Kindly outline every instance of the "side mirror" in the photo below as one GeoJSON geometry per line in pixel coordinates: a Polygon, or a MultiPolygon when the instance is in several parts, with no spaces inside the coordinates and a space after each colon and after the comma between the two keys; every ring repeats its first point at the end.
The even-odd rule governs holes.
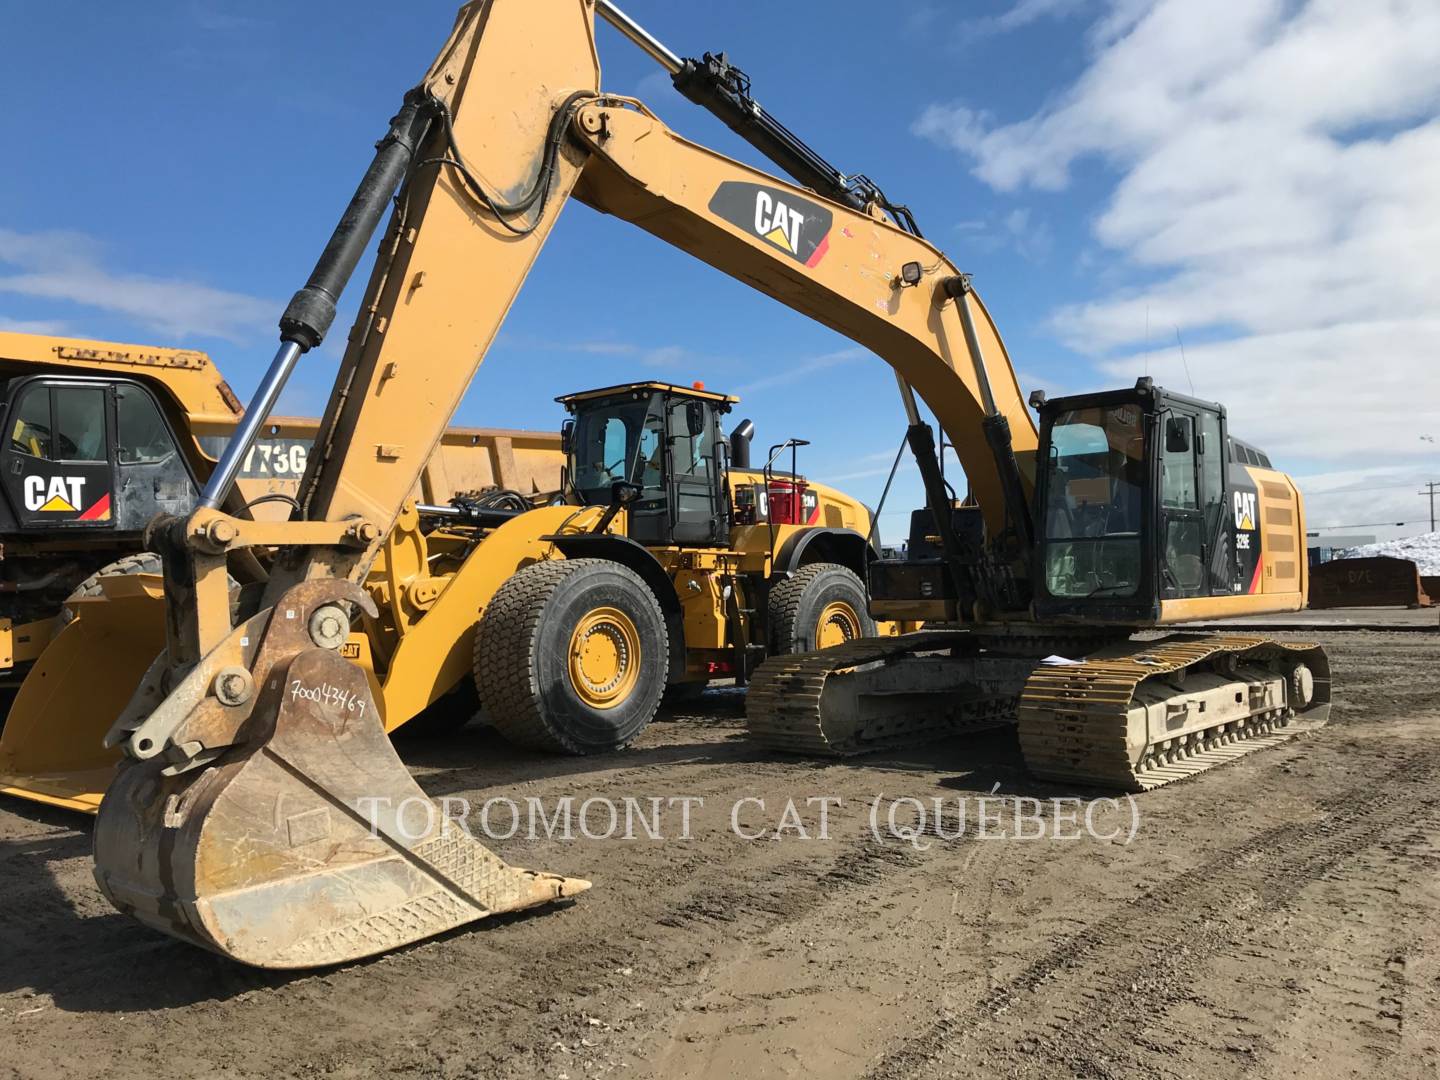
{"type": "Polygon", "coordinates": [[[1165,432],[1165,446],[1166,452],[1176,454],[1190,452],[1191,446],[1189,427],[1184,418],[1172,416],[1166,419],[1165,432]]]}
{"type": "Polygon", "coordinates": [[[693,438],[702,435],[705,430],[705,410],[703,404],[697,401],[691,401],[686,404],[686,421],[688,434],[693,438]]]}
{"type": "Polygon", "coordinates": [[[573,446],[575,423],[574,419],[568,419],[563,422],[560,432],[560,441],[562,453],[568,457],[573,452],[573,446]]]}

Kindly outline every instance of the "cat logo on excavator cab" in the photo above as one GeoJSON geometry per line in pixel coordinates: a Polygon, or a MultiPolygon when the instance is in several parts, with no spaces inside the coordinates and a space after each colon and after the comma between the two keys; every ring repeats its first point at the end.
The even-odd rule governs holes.
{"type": "Polygon", "coordinates": [[[1234,514],[1236,529],[1244,531],[1254,531],[1256,527],[1256,493],[1236,491],[1234,495],[1234,514]]]}

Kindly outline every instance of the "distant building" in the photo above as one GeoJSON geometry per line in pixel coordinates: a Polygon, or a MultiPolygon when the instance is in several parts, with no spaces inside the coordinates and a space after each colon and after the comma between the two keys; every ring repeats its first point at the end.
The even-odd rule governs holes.
{"type": "Polygon", "coordinates": [[[1310,536],[1307,540],[1308,561],[1312,565],[1330,561],[1341,550],[1375,543],[1377,539],[1373,534],[1327,534],[1320,536],[1310,536]]]}

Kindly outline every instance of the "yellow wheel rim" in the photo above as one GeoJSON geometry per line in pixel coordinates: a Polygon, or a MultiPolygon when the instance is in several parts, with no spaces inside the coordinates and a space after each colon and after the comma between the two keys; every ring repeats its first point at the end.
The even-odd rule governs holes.
{"type": "Polygon", "coordinates": [[[613,607],[601,607],[588,612],[577,625],[572,635],[568,652],[568,675],[576,694],[589,706],[599,709],[612,708],[628,698],[638,681],[642,655],[638,632],[633,622],[625,612],[613,607]]]}
{"type": "Polygon", "coordinates": [[[862,636],[860,618],[852,606],[842,601],[835,601],[826,606],[821,612],[816,628],[816,649],[825,649],[857,639],[862,636]]]}

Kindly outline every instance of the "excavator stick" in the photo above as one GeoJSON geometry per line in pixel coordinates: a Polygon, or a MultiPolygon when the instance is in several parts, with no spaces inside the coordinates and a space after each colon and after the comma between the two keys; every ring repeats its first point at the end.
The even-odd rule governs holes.
{"type": "Polygon", "coordinates": [[[165,646],[161,579],[153,575],[126,575],[101,579],[102,596],[72,600],[75,617],[49,644],[21,686],[0,736],[0,793],[94,814],[114,774],[121,753],[102,745],[107,731],[130,699],[142,675],[165,646]]]}
{"type": "MultiPolygon", "coordinates": [[[[200,767],[174,774],[166,755],[124,761],[100,808],[95,829],[95,876],[103,892],[116,908],[159,930],[260,968],[299,968],[351,961],[395,948],[491,915],[551,902],[586,890],[589,882],[511,867],[468,834],[464,820],[452,820],[416,786],[384,733],[366,677],[336,651],[345,634],[323,625],[341,600],[366,606],[368,598],[347,581],[317,580],[292,587],[275,607],[238,628],[237,635],[257,635],[249,667],[226,669],[232,688],[254,687],[253,708],[239,723],[240,741],[200,767]]],[[[200,708],[245,709],[208,698],[200,708]]]]}

